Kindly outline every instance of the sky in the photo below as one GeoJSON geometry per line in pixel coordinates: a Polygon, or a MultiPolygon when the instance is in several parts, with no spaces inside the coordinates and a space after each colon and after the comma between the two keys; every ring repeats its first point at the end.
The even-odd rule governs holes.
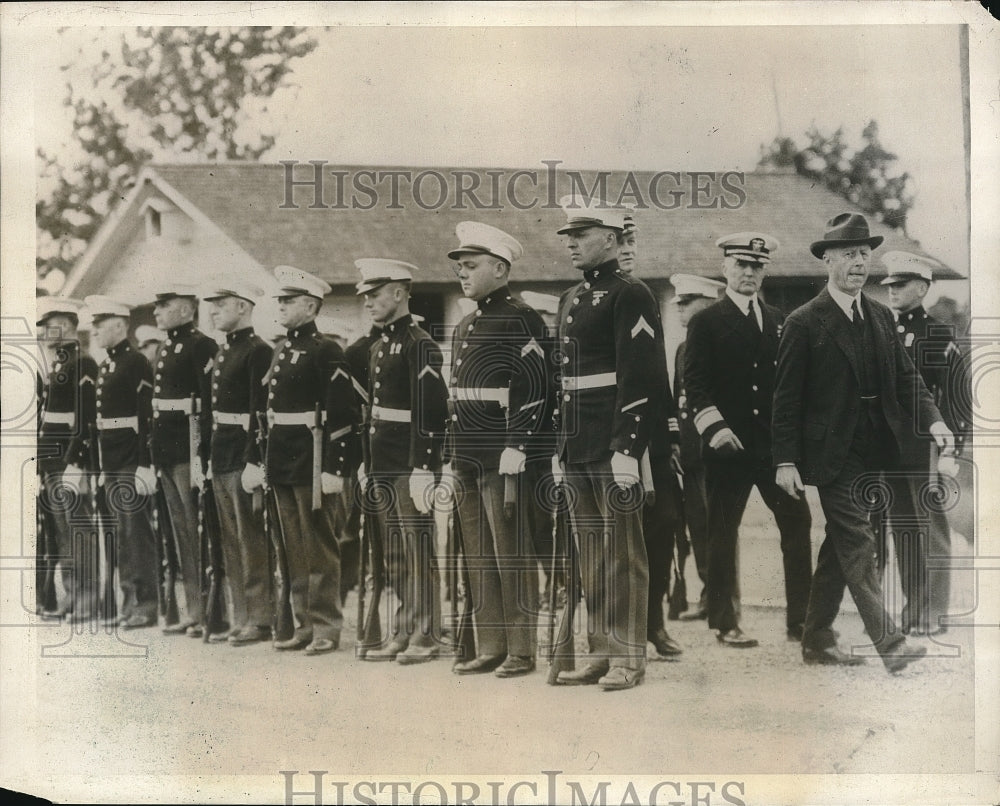
{"type": "MultiPolygon", "coordinates": [[[[914,176],[917,196],[907,231],[929,252],[963,272],[968,272],[968,220],[958,26],[885,26],[623,27],[340,27],[312,29],[319,47],[296,64],[288,86],[252,114],[252,124],[277,134],[276,146],[264,159],[326,159],[336,164],[519,168],[541,167],[542,160],[559,160],[568,168],[659,170],[754,170],[761,146],[781,133],[805,144],[804,133],[813,123],[827,134],[842,126],[849,144],[860,145],[861,130],[875,118],[883,145],[899,156],[898,167],[914,176]]],[[[60,105],[65,80],[80,81],[85,72],[58,69],[72,56],[81,67],[110,41],[107,33],[93,28],[46,34],[36,51],[36,138],[49,150],[71,149],[67,116],[60,105]]]]}

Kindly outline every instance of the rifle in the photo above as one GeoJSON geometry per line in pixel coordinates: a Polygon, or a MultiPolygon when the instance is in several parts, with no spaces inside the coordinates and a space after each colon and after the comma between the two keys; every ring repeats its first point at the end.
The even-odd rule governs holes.
{"type": "Polygon", "coordinates": [[[105,567],[105,576],[102,597],[101,611],[106,625],[112,623],[117,617],[117,601],[114,580],[117,563],[116,543],[117,537],[107,504],[106,491],[103,485],[98,484],[104,465],[99,439],[95,424],[89,424],[91,463],[97,470],[93,486],[92,498],[94,523],[98,534],[103,538],[105,567]]]}
{"type": "Polygon", "coordinates": [[[58,607],[55,583],[55,542],[50,509],[51,504],[44,476],[39,475],[39,483],[38,494],[36,498],[36,609],[39,615],[54,613],[58,607]]]}
{"type": "Polygon", "coordinates": [[[677,519],[674,531],[674,574],[672,590],[668,594],[668,620],[678,620],[681,613],[688,610],[686,582],[684,574],[685,565],[691,549],[683,506],[683,483],[682,478],[679,474],[675,474],[679,486],[674,490],[677,519]]]}
{"type": "Polygon", "coordinates": [[[462,585],[464,589],[463,609],[456,630],[455,647],[459,651],[461,660],[466,661],[471,660],[476,657],[474,626],[472,617],[474,606],[472,599],[472,590],[465,550],[457,499],[453,492],[452,524],[456,567],[461,560],[460,572],[462,585]]]}
{"type": "Polygon", "coordinates": [[[312,463],[312,510],[316,512],[322,508],[322,457],[323,439],[322,406],[318,402],[315,407],[314,423],[311,429],[313,442],[312,463]]]}
{"type": "Polygon", "coordinates": [[[381,643],[380,602],[385,582],[384,545],[383,538],[374,512],[371,511],[371,498],[374,494],[370,484],[359,486],[361,517],[359,532],[359,574],[358,585],[357,656],[363,658],[369,649],[378,647],[381,643]],[[370,551],[372,585],[371,598],[366,609],[365,604],[368,583],[366,569],[369,551],[370,551]]]}
{"type": "MultiPolygon", "coordinates": [[[[575,653],[573,635],[573,625],[578,598],[578,574],[576,563],[575,541],[570,524],[569,503],[564,481],[557,486],[556,495],[557,500],[556,527],[564,530],[566,547],[565,582],[567,600],[559,625],[558,636],[554,642],[550,641],[550,664],[546,682],[550,685],[556,685],[559,672],[575,670],[575,653]]],[[[553,552],[555,556],[558,541],[554,541],[553,552]]],[[[554,578],[551,587],[555,588],[554,578]]]]}
{"type": "Polygon", "coordinates": [[[227,627],[224,616],[224,606],[221,579],[223,571],[219,533],[218,514],[214,499],[214,491],[211,480],[205,478],[201,470],[201,460],[199,455],[200,429],[197,407],[197,395],[193,393],[191,397],[189,416],[189,454],[191,485],[196,497],[200,551],[202,605],[205,622],[202,640],[207,643],[211,635],[224,632],[227,627]]]}
{"type": "Polygon", "coordinates": [[[257,442],[258,450],[264,472],[261,506],[264,532],[269,544],[268,557],[271,575],[275,588],[275,605],[272,624],[272,634],[275,641],[289,640],[293,637],[295,628],[290,598],[290,580],[280,519],[276,515],[277,507],[273,489],[270,485],[267,474],[269,444],[266,417],[262,411],[255,413],[258,421],[257,442]]]}
{"type": "Polygon", "coordinates": [[[157,542],[157,556],[159,567],[159,612],[164,618],[166,627],[178,624],[180,620],[175,589],[178,563],[171,524],[169,522],[167,509],[161,486],[159,484],[152,497],[152,523],[157,542]]]}

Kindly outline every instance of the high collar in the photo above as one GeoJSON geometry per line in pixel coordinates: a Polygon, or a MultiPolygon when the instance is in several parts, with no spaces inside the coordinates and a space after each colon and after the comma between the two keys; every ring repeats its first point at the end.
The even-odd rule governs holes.
{"type": "Polygon", "coordinates": [[[195,327],[194,322],[188,322],[167,331],[168,338],[173,340],[187,336],[191,334],[195,331],[195,327]]]}
{"type": "Polygon", "coordinates": [[[744,315],[748,314],[750,302],[752,301],[759,312],[760,308],[760,303],[756,292],[751,296],[746,296],[738,293],[727,287],[725,292],[727,297],[737,306],[744,315]]]}
{"type": "Polygon", "coordinates": [[[131,344],[128,339],[124,339],[114,346],[106,350],[106,354],[109,359],[116,358],[133,349],[131,344]]]}
{"type": "Polygon", "coordinates": [[[294,328],[288,329],[287,336],[290,339],[307,337],[319,332],[314,320],[313,320],[294,328]]]}
{"type": "Polygon", "coordinates": [[[391,336],[405,331],[412,323],[412,314],[405,314],[387,325],[382,329],[382,333],[391,336]]]}
{"type": "Polygon", "coordinates": [[[588,282],[594,283],[611,276],[620,271],[620,267],[616,258],[611,259],[593,268],[584,271],[584,276],[588,282]]]}
{"type": "Polygon", "coordinates": [[[909,322],[918,321],[928,317],[928,315],[922,305],[918,305],[918,306],[908,311],[900,313],[893,312],[897,322],[909,322]]]}
{"type": "Polygon", "coordinates": [[[504,285],[477,301],[478,309],[485,310],[490,307],[512,299],[508,285],[504,285]]]}
{"type": "Polygon", "coordinates": [[[833,286],[833,284],[828,282],[827,286],[827,290],[837,307],[841,309],[849,321],[853,321],[853,317],[852,306],[855,299],[858,299],[858,306],[861,313],[862,321],[865,317],[861,291],[855,296],[851,296],[833,286]]]}
{"type": "Polygon", "coordinates": [[[228,333],[227,332],[226,339],[227,344],[233,344],[239,341],[247,340],[254,334],[254,330],[252,326],[248,326],[228,333]]]}

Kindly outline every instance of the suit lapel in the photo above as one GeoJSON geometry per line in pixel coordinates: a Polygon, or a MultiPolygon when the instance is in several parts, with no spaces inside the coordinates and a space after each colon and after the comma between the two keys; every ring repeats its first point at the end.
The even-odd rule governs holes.
{"type": "MultiPolygon", "coordinates": [[[[821,304],[818,312],[821,323],[847,358],[858,382],[861,383],[861,371],[849,329],[850,324],[844,313],[834,301],[825,287],[821,293],[821,304]]],[[[865,315],[869,312],[866,308],[865,315]]]]}

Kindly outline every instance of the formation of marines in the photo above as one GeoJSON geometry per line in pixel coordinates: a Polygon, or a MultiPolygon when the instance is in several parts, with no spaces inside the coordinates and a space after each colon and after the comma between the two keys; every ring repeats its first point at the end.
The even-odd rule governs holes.
{"type": "Polygon", "coordinates": [[[949,372],[957,372],[958,349],[920,306],[934,275],[928,259],[900,252],[885,255],[891,311],[860,292],[880,239],[856,213],[834,217],[812,251],[829,269],[828,288],[788,318],[761,298],[762,281],[779,241],[764,232],[740,232],[719,239],[724,283],[692,274],[673,274],[673,304],[688,332],[669,380],[661,309],[653,291],[633,274],[638,254],[636,227],[629,212],[595,200],[566,197],[563,236],[580,281],[554,302],[554,328],[508,284],[524,248],[509,234],[482,222],[461,222],[449,258],[470,308],[451,334],[449,358],[408,307],[417,266],[384,258],[358,259],[358,289],[372,329],[345,349],[316,325],[329,285],[317,276],[287,265],[274,269],[282,335],[273,348],[253,331],[252,312],[265,291],[241,278],[222,279],[201,289],[164,284],[152,298],[157,329],[142,325],[129,340],[130,305],[106,296],[39,299],[38,327],[51,367],[39,384],[39,614],[127,630],[146,628],[239,646],[271,641],[275,649],[319,655],[341,648],[347,592],[358,584],[357,657],[366,662],[422,663],[451,655],[453,673],[516,677],[534,672],[540,651],[551,660],[549,683],[628,690],[643,680],[647,659],[678,660],[684,651],[665,629],[666,619],[705,619],[723,647],[748,650],[759,642],[743,628],[740,598],[739,526],[753,487],[775,515],[783,560],[787,634],[807,663],[856,665],[864,658],[837,648],[832,624],[847,586],[888,671],[897,672],[926,651],[903,637],[946,630],[948,574],[929,574],[927,557],[951,554],[944,513],[924,511],[921,485],[952,466],[964,426],[948,402],[949,372]],[[862,474],[881,471],[895,494],[877,532],[850,489],[862,474]],[[892,536],[906,602],[899,630],[884,606],[885,535],[892,536]],[[805,484],[817,485],[827,525],[814,576],[805,484]],[[76,346],[79,314],[85,308],[105,358],[99,367],[76,346]],[[578,602],[585,602],[587,653],[576,662],[571,624],[578,602]],[[690,550],[703,587],[696,604],[689,605],[682,574],[690,550]],[[220,344],[195,326],[199,299],[208,303],[220,344]],[[395,594],[383,630],[378,612],[385,587],[395,594]],[[567,590],[557,637],[554,633],[560,585],[567,590]],[[550,617],[549,640],[539,643],[539,617],[550,617]]]}

